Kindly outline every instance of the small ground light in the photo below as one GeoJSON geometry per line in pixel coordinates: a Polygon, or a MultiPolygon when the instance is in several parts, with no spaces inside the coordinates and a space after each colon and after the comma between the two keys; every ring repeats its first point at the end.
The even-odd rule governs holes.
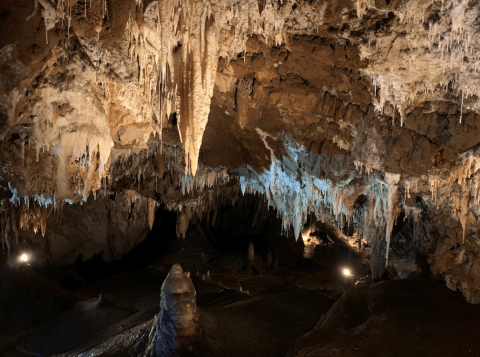
{"type": "Polygon", "coordinates": [[[28,255],[24,253],[24,255],[23,253],[20,257],[20,260],[23,262],[27,262],[29,257],[28,256],[28,255]]]}
{"type": "Polygon", "coordinates": [[[343,269],[343,274],[346,276],[351,276],[351,273],[349,269],[343,269]]]}

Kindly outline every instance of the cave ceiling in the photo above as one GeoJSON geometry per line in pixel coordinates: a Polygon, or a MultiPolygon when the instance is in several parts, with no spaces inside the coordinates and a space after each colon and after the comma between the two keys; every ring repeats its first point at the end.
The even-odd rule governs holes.
{"type": "MultiPolygon", "coordinates": [[[[0,3],[0,172],[2,227],[10,220],[18,239],[21,229],[45,233],[48,217],[68,205],[79,205],[91,198],[124,195],[124,200],[145,199],[149,224],[159,203],[180,213],[177,233],[184,236],[189,219],[206,217],[221,204],[235,201],[240,193],[261,194],[281,217],[286,232],[292,227],[297,238],[311,215],[338,228],[352,223],[357,239],[386,241],[386,265],[393,226],[400,215],[420,221],[427,211],[431,226],[428,240],[446,255],[449,247],[463,251],[461,261],[454,268],[443,262],[445,255],[431,256],[432,271],[446,276],[453,289],[459,280],[470,282],[480,275],[480,264],[472,263],[480,250],[478,231],[480,163],[478,145],[480,141],[478,56],[480,20],[476,1],[460,0],[217,0],[205,1],[183,0],[160,1],[140,0],[15,0],[0,3]]],[[[467,294],[472,288],[458,285],[467,294]]]]}

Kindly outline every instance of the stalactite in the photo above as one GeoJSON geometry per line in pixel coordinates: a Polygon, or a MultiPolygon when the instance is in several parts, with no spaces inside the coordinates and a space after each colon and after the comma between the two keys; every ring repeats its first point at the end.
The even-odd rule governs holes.
{"type": "MultiPolygon", "coordinates": [[[[249,168],[242,168],[237,170],[241,187],[242,193],[256,192],[266,196],[269,207],[275,208],[282,220],[283,232],[287,232],[292,225],[297,239],[309,213],[313,214],[318,220],[322,217],[332,217],[338,224],[342,225],[343,220],[352,220],[361,228],[360,237],[365,237],[369,243],[377,244],[373,237],[381,236],[377,233],[383,230],[383,237],[389,238],[397,212],[396,206],[399,199],[397,192],[398,175],[386,175],[385,180],[372,172],[363,184],[363,192],[368,198],[368,204],[365,208],[366,212],[353,212],[351,206],[346,206],[343,201],[350,196],[349,185],[353,178],[352,174],[345,180],[335,184],[327,178],[319,179],[316,175],[319,167],[328,165],[323,156],[310,154],[302,147],[297,144],[288,135],[282,138],[287,152],[283,158],[276,158],[272,149],[266,143],[266,148],[270,151],[273,158],[270,169],[260,174],[249,168]]],[[[330,167],[329,172],[335,172],[330,167]]]]}
{"type": "Polygon", "coordinates": [[[35,16],[38,12],[39,7],[39,3],[43,6],[42,12],[42,16],[44,20],[46,41],[46,44],[48,44],[48,31],[54,28],[56,23],[60,18],[60,14],[53,6],[48,0],[35,0],[34,5],[34,12],[25,20],[28,21],[35,16]]]}
{"type": "Polygon", "coordinates": [[[469,211],[469,203],[468,194],[464,191],[463,196],[460,200],[460,222],[462,226],[462,244],[465,244],[465,235],[467,222],[469,211]]]}
{"type": "Polygon", "coordinates": [[[157,204],[158,203],[154,200],[150,198],[148,198],[147,201],[147,205],[148,215],[147,213],[148,219],[148,225],[151,230],[152,230],[155,217],[155,211],[157,204]]]}
{"type": "MultiPolygon", "coordinates": [[[[473,50],[478,44],[474,33],[476,24],[476,9],[465,1],[445,0],[445,10],[440,21],[430,22],[426,32],[422,20],[427,12],[435,13],[434,0],[411,0],[396,13],[402,22],[409,23],[410,32],[416,36],[407,37],[405,47],[409,48],[409,65],[399,71],[391,71],[391,63],[385,63],[383,48],[390,48],[388,44],[393,45],[396,36],[389,37],[385,36],[376,40],[386,42],[380,47],[374,49],[366,45],[361,45],[361,57],[369,59],[370,63],[369,68],[364,71],[370,75],[373,83],[375,95],[377,87],[381,87],[380,100],[376,105],[377,110],[383,112],[388,101],[401,113],[401,126],[405,117],[402,112],[409,108],[413,108],[416,101],[441,100],[444,94],[452,88],[456,91],[461,103],[460,107],[459,121],[462,122],[464,102],[469,96],[479,96],[480,90],[479,81],[480,77],[477,72],[478,60],[473,50]],[[429,58],[428,71],[425,67],[425,60],[410,61],[418,55],[418,51],[424,52],[426,47],[429,52],[429,58]],[[420,79],[417,74],[421,72],[426,74],[420,79]],[[425,94],[422,96],[417,95],[421,90],[425,94]]],[[[468,109],[480,109],[480,102],[473,100],[473,107],[469,102],[468,109]]],[[[367,2],[359,0],[357,6],[367,2]]]]}
{"type": "Polygon", "coordinates": [[[398,212],[395,211],[394,207],[395,203],[398,199],[397,195],[398,187],[398,183],[400,179],[400,174],[395,175],[386,173],[385,175],[386,181],[388,185],[388,197],[387,212],[383,213],[387,216],[386,234],[386,238],[387,246],[386,244],[385,262],[385,266],[388,266],[389,253],[390,245],[391,234],[393,229],[393,224],[398,212]]]}
{"type": "MultiPolygon", "coordinates": [[[[223,1],[204,2],[196,0],[177,0],[162,2],[159,7],[160,39],[161,46],[160,55],[160,114],[158,131],[161,135],[163,124],[174,110],[177,114],[177,122],[186,157],[185,174],[191,173],[195,177],[198,164],[198,156],[209,113],[219,55],[230,58],[236,53],[245,53],[245,44],[248,37],[254,33],[273,39],[276,45],[283,44],[283,29],[286,18],[293,12],[292,6],[281,6],[273,1],[267,0],[263,10],[260,14],[257,1],[249,0],[244,4],[245,10],[238,11],[228,3],[223,1]],[[235,46],[224,53],[219,47],[219,29],[232,29],[235,37],[235,46]]],[[[326,8],[324,3],[315,18],[317,24],[322,21],[326,8]]],[[[302,6],[313,6],[305,4],[302,6]]]]}
{"type": "Polygon", "coordinates": [[[189,173],[196,174],[200,146],[210,110],[210,101],[213,94],[213,89],[218,61],[218,27],[210,3],[203,3],[198,1],[163,2],[159,8],[159,12],[161,27],[161,78],[160,82],[161,92],[161,103],[160,128],[164,119],[169,117],[174,103],[178,105],[176,109],[179,131],[185,149],[186,159],[185,175],[189,173]],[[172,51],[177,45],[181,42],[180,53],[176,55],[172,55],[172,51]],[[184,27],[178,28],[180,22],[184,27]],[[177,36],[177,27],[180,32],[177,36]]]}

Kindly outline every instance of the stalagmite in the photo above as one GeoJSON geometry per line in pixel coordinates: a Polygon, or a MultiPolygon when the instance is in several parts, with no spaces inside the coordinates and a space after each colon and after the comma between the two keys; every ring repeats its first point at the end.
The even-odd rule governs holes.
{"type": "Polygon", "coordinates": [[[254,263],[255,257],[255,253],[254,246],[253,242],[250,242],[248,249],[248,263],[251,265],[255,264],[254,263]]]}
{"type": "Polygon", "coordinates": [[[186,232],[188,228],[189,220],[189,219],[185,211],[181,211],[177,217],[176,230],[177,238],[181,239],[185,239],[186,232]]]}
{"type": "Polygon", "coordinates": [[[167,356],[176,355],[178,351],[184,349],[195,340],[199,331],[199,316],[196,304],[196,292],[189,273],[184,273],[180,264],[175,264],[171,269],[164,282],[161,289],[161,301],[160,303],[161,311],[156,319],[154,329],[150,337],[150,356],[167,356]]]}

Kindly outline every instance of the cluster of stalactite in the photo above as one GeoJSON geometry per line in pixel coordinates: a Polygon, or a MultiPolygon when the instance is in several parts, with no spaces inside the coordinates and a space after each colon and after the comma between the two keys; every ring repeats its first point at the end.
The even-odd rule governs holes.
{"type": "Polygon", "coordinates": [[[0,205],[0,223],[1,233],[2,249],[7,248],[9,252],[13,244],[18,244],[21,236],[21,231],[33,230],[36,234],[39,230],[44,237],[47,230],[47,222],[51,214],[54,213],[58,223],[61,222],[62,216],[63,206],[58,206],[50,204],[44,205],[34,197],[26,197],[19,205],[15,205],[8,201],[3,200],[0,205]]]}
{"type": "Polygon", "coordinates": [[[388,31],[366,31],[360,40],[361,57],[369,60],[369,66],[365,71],[372,79],[375,90],[375,102],[378,110],[399,117],[402,126],[409,110],[414,109],[417,103],[439,100],[451,91],[459,98],[460,111],[459,120],[461,124],[464,110],[477,110],[480,106],[478,100],[480,89],[478,84],[480,59],[475,50],[479,45],[476,34],[479,5],[465,0],[412,0],[405,2],[395,10],[377,8],[374,0],[356,0],[357,15],[360,20],[353,28],[362,26],[361,19],[365,17],[368,9],[371,16],[379,16],[398,20],[392,22],[388,31]],[[388,57],[384,52],[393,50],[401,55],[388,57]],[[469,98],[469,103],[463,103],[469,98]]]}

